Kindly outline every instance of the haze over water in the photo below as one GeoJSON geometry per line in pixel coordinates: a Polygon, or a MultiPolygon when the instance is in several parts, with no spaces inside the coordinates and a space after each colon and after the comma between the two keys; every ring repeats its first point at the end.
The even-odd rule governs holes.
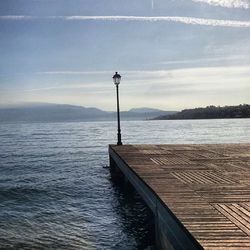
{"type": "MultiPolygon", "coordinates": [[[[152,244],[149,238],[150,234],[148,230],[148,216],[147,211],[137,195],[131,197],[111,182],[109,170],[103,167],[108,165],[108,144],[116,142],[116,122],[73,122],[71,123],[38,123],[0,124],[0,248],[53,249],[143,249],[152,244]]],[[[169,143],[234,143],[250,141],[250,119],[240,119],[228,120],[219,120],[160,121],[131,121],[122,123],[122,134],[124,143],[148,143],[152,144],[169,143]]]]}

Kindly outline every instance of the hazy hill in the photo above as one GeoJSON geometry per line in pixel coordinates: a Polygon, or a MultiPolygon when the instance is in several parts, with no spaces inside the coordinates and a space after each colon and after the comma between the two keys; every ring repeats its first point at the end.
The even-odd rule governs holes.
{"type": "MultiPolygon", "coordinates": [[[[178,111],[165,111],[157,109],[149,108],[135,108],[133,109],[128,110],[130,111],[125,111],[121,112],[121,118],[123,118],[125,120],[134,120],[132,119],[148,120],[154,118],[154,117],[168,115],[176,113],[178,111]]],[[[116,113],[115,114],[116,116],[116,113]]]]}
{"type": "Polygon", "coordinates": [[[167,120],[188,119],[212,119],[233,118],[250,118],[250,105],[246,104],[242,104],[244,105],[232,106],[219,107],[213,106],[208,106],[204,108],[186,109],[174,114],[168,115],[159,116],[153,119],[158,120],[167,120]]]}
{"type": "MultiPolygon", "coordinates": [[[[19,121],[24,122],[28,121],[31,122],[50,122],[73,121],[83,121],[106,120],[116,120],[116,112],[109,112],[105,111],[95,108],[88,108],[79,106],[58,104],[34,103],[28,103],[30,104],[25,104],[18,107],[0,108],[0,122],[17,122],[19,121]]],[[[142,109],[136,109],[133,111],[127,111],[121,112],[121,119],[126,120],[140,120],[151,119],[156,116],[169,114],[174,112],[160,111],[162,110],[144,108],[142,109]]]]}
{"type": "Polygon", "coordinates": [[[41,105],[27,106],[11,108],[4,108],[0,109],[0,121],[7,121],[11,122],[18,121],[69,121],[86,120],[90,120],[95,117],[105,116],[107,112],[94,108],[87,108],[78,106],[68,105],[47,104],[45,105],[41,105]]]}
{"type": "Polygon", "coordinates": [[[144,113],[159,112],[165,112],[165,111],[153,108],[148,108],[144,107],[142,108],[133,108],[128,111],[131,112],[140,113],[144,113]]]}

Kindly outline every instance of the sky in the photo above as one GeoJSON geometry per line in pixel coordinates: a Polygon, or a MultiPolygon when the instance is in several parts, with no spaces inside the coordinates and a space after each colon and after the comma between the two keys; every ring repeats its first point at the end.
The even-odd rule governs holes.
{"type": "Polygon", "coordinates": [[[40,102],[79,105],[89,107],[96,107],[106,110],[115,110],[116,106],[115,87],[112,81],[113,74],[118,71],[122,77],[119,87],[121,111],[137,107],[152,107],[167,110],[180,110],[186,108],[202,107],[210,105],[236,105],[250,102],[250,0],[58,0],[0,0],[0,106],[26,102],[40,102]]]}

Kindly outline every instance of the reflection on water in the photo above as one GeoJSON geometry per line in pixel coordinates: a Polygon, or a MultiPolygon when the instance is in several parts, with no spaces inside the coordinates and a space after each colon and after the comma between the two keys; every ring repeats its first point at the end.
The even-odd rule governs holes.
{"type": "MultiPolygon", "coordinates": [[[[155,234],[154,231],[154,219],[153,214],[133,188],[130,184],[121,179],[117,180],[112,179],[114,186],[116,197],[118,202],[114,209],[116,212],[117,216],[119,216],[123,222],[122,225],[124,231],[133,237],[135,242],[134,247],[136,249],[153,249],[154,239],[155,234]]],[[[118,242],[115,247],[118,249],[128,249],[124,246],[124,242],[118,242]]]]}
{"type": "MultiPolygon", "coordinates": [[[[46,123],[0,124],[0,248],[14,249],[143,249],[151,245],[152,216],[136,193],[132,195],[126,192],[127,188],[122,185],[115,185],[111,179],[109,170],[103,167],[108,165],[108,158],[107,145],[116,141],[116,122],[81,122],[77,123],[46,123]]],[[[122,134],[124,143],[197,143],[250,142],[250,119],[229,120],[163,121],[122,122],[122,134]]]]}

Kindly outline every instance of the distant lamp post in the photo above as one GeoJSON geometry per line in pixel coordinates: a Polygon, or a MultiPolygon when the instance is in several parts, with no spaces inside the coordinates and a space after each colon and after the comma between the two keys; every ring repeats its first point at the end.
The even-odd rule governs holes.
{"type": "Polygon", "coordinates": [[[120,120],[120,116],[119,99],[119,86],[121,79],[121,75],[117,74],[119,73],[117,71],[113,77],[114,84],[116,85],[117,102],[117,114],[118,130],[117,136],[118,142],[117,140],[117,145],[122,145],[121,137],[120,120]]]}

